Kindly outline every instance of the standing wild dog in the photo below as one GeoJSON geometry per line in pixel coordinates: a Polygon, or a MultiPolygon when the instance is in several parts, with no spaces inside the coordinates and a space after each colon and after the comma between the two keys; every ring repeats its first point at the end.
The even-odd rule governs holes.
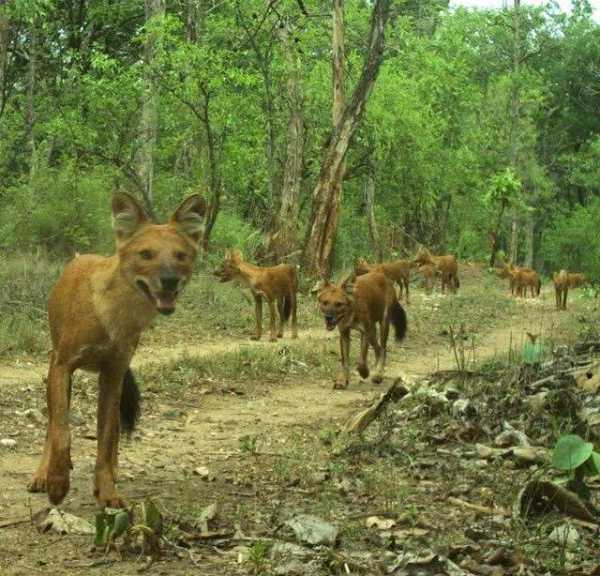
{"type": "Polygon", "coordinates": [[[362,378],[366,378],[370,375],[367,360],[369,344],[373,347],[376,358],[376,369],[371,381],[378,384],[383,380],[387,349],[386,351],[390,323],[394,326],[396,340],[400,341],[404,338],[407,325],[406,314],[397,299],[395,290],[390,280],[382,272],[370,272],[356,278],[354,285],[349,278],[338,286],[327,281],[318,290],[318,300],[321,312],[324,316],[327,330],[338,328],[340,337],[341,366],[342,371],[334,386],[337,390],[348,387],[350,377],[349,356],[351,329],[358,329],[361,333],[361,342],[360,357],[357,369],[362,378]],[[377,337],[377,322],[380,326],[380,338],[377,337]]]}
{"type": "Polygon", "coordinates": [[[532,269],[527,267],[518,267],[510,263],[503,262],[500,267],[496,267],[496,274],[501,278],[509,278],[509,286],[512,294],[518,297],[527,297],[527,288],[529,288],[532,297],[539,296],[541,289],[541,280],[538,273],[532,269]]]}
{"type": "Polygon", "coordinates": [[[390,262],[385,262],[377,264],[370,264],[363,258],[359,258],[355,266],[355,270],[356,277],[370,272],[375,271],[384,273],[392,282],[397,284],[399,288],[399,299],[402,299],[404,291],[406,297],[406,302],[409,303],[409,289],[411,262],[407,260],[398,260],[390,262]]]}
{"type": "Polygon", "coordinates": [[[424,264],[419,266],[417,270],[419,274],[423,277],[423,281],[426,293],[431,294],[436,278],[439,273],[435,266],[432,264],[424,264]]]}
{"type": "Polygon", "coordinates": [[[297,296],[298,284],[296,266],[284,264],[272,267],[261,267],[245,262],[239,250],[226,251],[222,267],[214,271],[214,275],[220,278],[221,282],[235,280],[239,281],[250,289],[255,300],[256,334],[251,339],[260,340],[262,333],[262,298],[264,297],[269,305],[270,315],[270,341],[275,341],[283,336],[283,328],[286,321],[291,317],[291,324],[292,338],[297,338],[297,296]],[[279,329],[276,328],[276,318],[275,307],[276,303],[279,314],[279,329]]]}
{"type": "Polygon", "coordinates": [[[569,273],[564,269],[553,275],[553,280],[555,288],[556,304],[557,310],[566,310],[567,304],[568,290],[571,288],[576,288],[588,283],[587,277],[583,274],[579,273],[569,273]]]}
{"type": "Polygon", "coordinates": [[[460,286],[458,276],[458,267],[456,259],[454,255],[433,256],[428,249],[424,247],[420,247],[413,261],[417,265],[434,265],[441,277],[441,282],[442,294],[447,288],[455,293],[460,286]]]}
{"type": "Polygon", "coordinates": [[[69,420],[72,374],[79,368],[99,373],[97,432],[98,449],[95,472],[94,493],[99,506],[120,507],[124,505],[115,488],[120,426],[128,433],[134,428],[139,412],[139,393],[129,367],[140,337],[157,313],[168,314],[174,313],[177,297],[191,276],[202,229],[205,206],[204,200],[198,195],[191,196],[182,203],[167,224],[159,225],[152,223],[146,212],[134,198],[126,194],[116,194],[112,200],[113,225],[116,235],[116,253],[110,257],[95,255],[79,255],[68,263],[50,295],[48,308],[52,347],[47,383],[48,427],[42,459],[29,487],[32,492],[46,491],[52,504],[60,504],[69,490],[71,462],[69,420]]]}

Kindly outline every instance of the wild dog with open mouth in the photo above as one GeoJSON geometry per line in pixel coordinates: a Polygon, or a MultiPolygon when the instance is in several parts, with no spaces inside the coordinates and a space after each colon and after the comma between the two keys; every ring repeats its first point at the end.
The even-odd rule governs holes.
{"type": "Polygon", "coordinates": [[[77,369],[99,372],[99,385],[97,431],[98,449],[95,472],[94,495],[100,506],[120,507],[124,505],[115,488],[120,426],[127,432],[132,431],[139,415],[139,393],[129,367],[140,337],[157,313],[168,314],[174,312],[178,296],[191,276],[203,225],[205,202],[200,196],[194,195],[185,200],[177,209],[168,223],[160,225],[152,223],[146,212],[134,198],[126,194],[115,194],[112,200],[113,227],[116,234],[116,253],[109,257],[94,255],[77,255],[66,267],[50,294],[48,308],[52,347],[47,384],[48,427],[42,459],[29,487],[32,492],[46,491],[52,504],[61,503],[69,490],[71,462],[69,420],[72,374],[77,369]]]}
{"type": "Polygon", "coordinates": [[[414,264],[419,266],[428,265],[433,265],[438,270],[441,277],[441,288],[443,293],[448,289],[455,293],[460,286],[458,275],[458,267],[456,258],[453,254],[438,256],[432,255],[428,249],[424,247],[420,247],[413,261],[414,264]]]}
{"type": "Polygon", "coordinates": [[[404,292],[406,296],[406,303],[409,304],[409,294],[410,272],[412,264],[409,260],[397,260],[389,262],[384,262],[377,264],[370,264],[363,257],[357,260],[354,271],[357,277],[369,272],[376,271],[384,273],[392,282],[397,284],[399,288],[398,298],[402,299],[404,292]]]}
{"type": "Polygon", "coordinates": [[[262,302],[263,296],[268,304],[270,312],[270,341],[275,341],[283,336],[283,327],[291,315],[291,326],[292,338],[297,338],[297,298],[298,284],[296,267],[292,265],[282,264],[272,267],[261,267],[245,262],[239,250],[227,250],[221,267],[213,272],[223,282],[237,280],[250,289],[255,300],[256,331],[252,339],[259,340],[262,335],[262,302]],[[277,330],[275,307],[277,303],[279,318],[279,327],[277,330]]]}
{"type": "Polygon", "coordinates": [[[370,272],[360,276],[352,284],[352,277],[337,285],[325,281],[318,289],[318,299],[320,310],[325,319],[326,329],[330,331],[338,327],[340,339],[341,365],[342,371],[333,388],[342,389],[347,387],[350,379],[349,356],[351,329],[358,329],[361,333],[361,342],[360,357],[357,369],[362,378],[366,378],[370,375],[367,360],[369,345],[373,347],[376,358],[376,369],[371,381],[378,384],[383,380],[387,349],[387,343],[390,324],[394,326],[396,341],[402,340],[406,334],[407,321],[405,311],[399,303],[392,282],[382,272],[370,272]],[[378,322],[380,327],[380,338],[377,337],[377,326],[378,322]]]}

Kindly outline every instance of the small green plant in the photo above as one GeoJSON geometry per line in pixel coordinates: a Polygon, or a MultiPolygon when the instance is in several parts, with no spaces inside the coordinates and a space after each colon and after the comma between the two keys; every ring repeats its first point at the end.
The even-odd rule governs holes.
{"type": "Polygon", "coordinates": [[[240,450],[241,454],[255,456],[258,454],[258,448],[260,441],[260,435],[244,435],[239,438],[240,450]]]}
{"type": "Polygon", "coordinates": [[[554,448],[552,458],[552,466],[558,470],[568,473],[568,482],[567,486],[573,491],[586,500],[590,498],[590,492],[584,480],[585,476],[596,475],[600,474],[600,453],[596,452],[592,443],[587,442],[577,435],[573,434],[569,434],[559,438],[554,448]]]}
{"type": "Polygon", "coordinates": [[[248,562],[250,565],[252,574],[257,575],[257,576],[265,573],[266,564],[270,548],[270,544],[264,541],[258,540],[250,547],[249,551],[248,562]]]}

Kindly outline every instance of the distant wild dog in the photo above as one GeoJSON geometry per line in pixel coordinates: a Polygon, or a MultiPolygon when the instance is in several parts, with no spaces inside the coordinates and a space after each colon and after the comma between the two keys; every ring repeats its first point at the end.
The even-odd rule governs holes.
{"type": "Polygon", "coordinates": [[[120,430],[132,431],[139,415],[139,393],[129,366],[141,335],[158,312],[165,315],[174,312],[177,298],[191,276],[202,229],[205,210],[204,200],[198,195],[191,196],[179,206],[167,224],[154,224],[140,204],[128,194],[115,194],[112,200],[113,227],[116,234],[116,253],[112,256],[78,255],[68,263],[50,295],[48,308],[52,347],[47,383],[48,427],[42,459],[29,487],[32,492],[46,491],[52,504],[60,504],[69,490],[71,467],[69,413],[73,372],[79,368],[99,373],[97,434],[98,450],[95,471],[94,494],[99,506],[120,507],[125,506],[115,488],[118,447],[120,430]]]}
{"type": "Polygon", "coordinates": [[[337,389],[347,388],[350,378],[349,357],[351,328],[361,331],[361,342],[360,357],[357,369],[362,378],[366,378],[370,375],[367,360],[369,345],[373,347],[376,358],[376,369],[371,381],[378,384],[383,380],[387,350],[387,343],[390,324],[394,327],[396,340],[401,341],[406,334],[407,321],[405,311],[399,303],[392,283],[382,272],[370,272],[356,278],[352,284],[352,276],[338,285],[325,281],[318,289],[318,299],[320,310],[324,317],[327,331],[338,328],[340,339],[341,365],[342,370],[333,387],[337,389]],[[377,322],[380,327],[380,337],[377,336],[377,322]]]}
{"type": "Polygon", "coordinates": [[[434,265],[441,277],[441,283],[442,293],[446,292],[446,287],[454,293],[461,286],[458,277],[458,267],[456,259],[454,255],[433,256],[428,249],[424,247],[420,247],[413,261],[417,265],[434,265]]]}
{"type": "Polygon", "coordinates": [[[403,298],[403,292],[406,296],[406,302],[409,303],[409,292],[410,272],[412,265],[409,260],[399,260],[374,264],[369,264],[364,258],[359,258],[354,269],[356,276],[359,276],[369,272],[376,271],[384,273],[391,281],[399,286],[399,299],[403,298]]]}
{"type": "Polygon", "coordinates": [[[269,305],[270,315],[270,341],[275,341],[283,336],[283,327],[291,316],[291,324],[292,338],[297,338],[297,296],[298,284],[296,267],[292,265],[282,264],[272,267],[261,267],[245,262],[239,250],[227,250],[221,267],[213,272],[223,282],[235,280],[239,281],[251,290],[255,303],[256,325],[256,332],[252,339],[259,340],[262,334],[262,302],[263,296],[269,305]],[[276,304],[279,312],[279,328],[276,327],[276,304]]]}
{"type": "Polygon", "coordinates": [[[509,286],[512,294],[518,297],[527,297],[527,288],[529,288],[532,297],[539,296],[541,289],[541,280],[538,273],[532,269],[527,267],[519,267],[515,266],[511,263],[502,263],[500,267],[496,268],[496,272],[499,277],[509,279],[509,286]]]}
{"type": "Polygon", "coordinates": [[[435,265],[431,264],[423,264],[418,267],[417,271],[423,278],[425,290],[427,294],[431,294],[434,284],[439,273],[435,265]]]}
{"type": "Polygon", "coordinates": [[[566,310],[567,304],[568,290],[571,288],[576,288],[588,283],[587,277],[583,274],[579,273],[569,273],[564,269],[557,273],[554,273],[553,278],[555,288],[556,304],[557,310],[566,310]]]}

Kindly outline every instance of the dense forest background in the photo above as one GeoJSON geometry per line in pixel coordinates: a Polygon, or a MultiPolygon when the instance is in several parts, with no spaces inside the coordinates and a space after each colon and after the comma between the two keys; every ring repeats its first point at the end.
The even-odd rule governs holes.
{"type": "Polygon", "coordinates": [[[308,271],[347,266],[359,255],[380,259],[413,253],[417,242],[468,259],[492,262],[495,253],[549,272],[560,267],[585,271],[600,281],[600,31],[588,1],[576,0],[566,15],[551,1],[543,8],[528,7],[515,0],[503,10],[448,9],[447,1],[281,0],[0,0],[0,249],[4,252],[39,252],[58,257],[89,250],[109,251],[112,243],[108,205],[111,192],[122,189],[138,196],[152,213],[163,217],[186,193],[201,191],[210,203],[204,246],[206,257],[217,259],[226,247],[236,246],[265,262],[284,259],[303,263],[308,271]],[[329,251],[315,246],[312,227],[316,222],[332,240],[329,251]],[[333,180],[320,187],[328,161],[334,162],[333,180]],[[332,156],[346,136],[348,147],[335,162],[332,156]],[[312,261],[321,249],[323,262],[312,261]]]}

